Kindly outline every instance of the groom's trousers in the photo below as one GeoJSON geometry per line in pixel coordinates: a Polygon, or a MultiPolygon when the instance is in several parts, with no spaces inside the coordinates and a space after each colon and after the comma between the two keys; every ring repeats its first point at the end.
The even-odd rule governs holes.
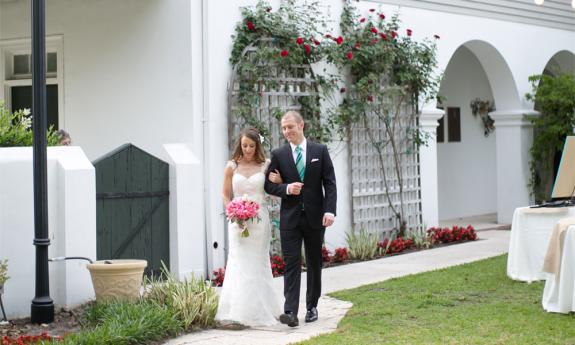
{"type": "Polygon", "coordinates": [[[284,312],[292,312],[297,315],[299,307],[300,288],[301,280],[301,250],[303,241],[305,252],[307,282],[306,297],[306,307],[308,310],[317,306],[318,300],[321,294],[322,247],[323,243],[325,228],[317,229],[311,228],[304,212],[302,211],[297,228],[280,231],[282,250],[285,262],[284,285],[284,295],[285,299],[284,312]]]}

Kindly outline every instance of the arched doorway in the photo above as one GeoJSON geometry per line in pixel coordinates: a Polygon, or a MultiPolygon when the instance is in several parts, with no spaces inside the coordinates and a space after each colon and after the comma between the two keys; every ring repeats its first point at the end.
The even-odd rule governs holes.
{"type": "Polygon", "coordinates": [[[506,62],[496,48],[484,41],[469,41],[459,47],[452,56],[445,70],[439,93],[441,97],[440,107],[444,108],[445,116],[440,121],[437,138],[438,164],[438,217],[441,223],[456,224],[458,219],[469,218],[479,223],[496,223],[498,218],[498,186],[496,124],[488,113],[497,110],[518,109],[520,104],[514,80],[506,62]]]}

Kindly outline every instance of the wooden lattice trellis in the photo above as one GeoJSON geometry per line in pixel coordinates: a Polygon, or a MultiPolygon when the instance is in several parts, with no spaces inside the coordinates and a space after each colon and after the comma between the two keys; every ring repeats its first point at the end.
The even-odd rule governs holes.
{"type": "MultiPolygon", "coordinates": [[[[265,139],[265,146],[267,153],[285,142],[281,132],[280,119],[286,111],[293,110],[301,111],[302,107],[299,101],[303,98],[311,98],[317,102],[318,86],[313,76],[313,72],[310,65],[298,65],[282,66],[272,63],[261,65],[260,78],[254,82],[252,79],[242,80],[237,68],[241,68],[241,61],[234,68],[231,80],[228,86],[228,143],[231,151],[236,143],[239,133],[247,124],[244,118],[238,116],[239,108],[238,98],[243,88],[249,88],[259,95],[257,104],[250,109],[252,117],[261,124],[267,131],[268,135],[265,139]]],[[[265,39],[259,39],[256,45],[250,45],[243,52],[243,61],[250,61],[259,48],[263,46],[274,46],[273,40],[265,39]]],[[[303,118],[307,118],[307,114],[302,113],[303,118]]]]}
{"type": "MultiPolygon", "coordinates": [[[[393,230],[399,227],[397,219],[389,206],[389,202],[385,192],[385,187],[378,154],[369,137],[367,130],[371,130],[377,142],[385,142],[388,138],[388,133],[385,129],[384,120],[374,114],[368,114],[368,126],[360,122],[352,123],[349,144],[351,166],[353,225],[355,232],[364,229],[371,233],[377,233],[384,237],[390,237],[393,230]]],[[[407,227],[410,231],[422,229],[422,221],[420,187],[419,156],[412,139],[412,132],[404,129],[410,128],[417,129],[417,120],[415,116],[408,116],[413,113],[411,107],[403,107],[398,126],[404,130],[395,130],[396,141],[399,145],[400,161],[403,172],[403,189],[404,215],[407,227]]],[[[400,208],[399,180],[394,170],[394,158],[391,144],[382,145],[383,158],[390,196],[394,206],[400,208]]]]}

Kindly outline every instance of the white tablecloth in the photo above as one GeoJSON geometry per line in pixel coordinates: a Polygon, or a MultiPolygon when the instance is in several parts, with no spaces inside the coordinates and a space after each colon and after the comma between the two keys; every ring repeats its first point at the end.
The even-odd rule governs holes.
{"type": "Polygon", "coordinates": [[[507,274],[511,279],[530,282],[540,280],[544,280],[548,275],[542,271],[543,263],[550,236],[557,221],[563,218],[575,216],[575,207],[549,208],[536,208],[522,207],[516,209],[513,216],[507,266],[507,274]]]}
{"type": "Polygon", "coordinates": [[[560,272],[559,276],[552,274],[547,274],[546,282],[543,294],[542,303],[544,309],[549,312],[568,313],[575,310],[575,232],[575,225],[569,226],[565,235],[561,259],[560,272]]]}

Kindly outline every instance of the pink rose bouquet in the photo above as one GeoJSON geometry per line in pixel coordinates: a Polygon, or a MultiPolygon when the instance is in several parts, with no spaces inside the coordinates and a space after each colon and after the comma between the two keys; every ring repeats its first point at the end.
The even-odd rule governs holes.
{"type": "Polygon", "coordinates": [[[229,221],[233,223],[237,223],[240,230],[240,237],[248,237],[249,233],[246,222],[251,219],[255,218],[259,221],[258,213],[260,206],[257,202],[248,199],[247,194],[242,197],[238,197],[229,202],[226,208],[226,215],[229,221]]]}

